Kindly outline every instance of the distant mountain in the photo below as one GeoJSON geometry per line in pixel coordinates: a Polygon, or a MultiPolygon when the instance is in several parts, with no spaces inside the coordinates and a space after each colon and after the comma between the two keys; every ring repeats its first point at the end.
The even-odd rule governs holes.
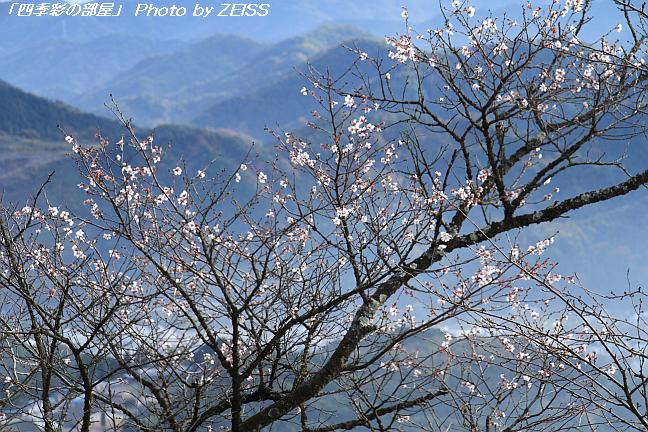
{"type": "Polygon", "coordinates": [[[79,42],[67,39],[50,39],[36,43],[14,52],[5,54],[0,65],[0,77],[15,86],[27,89],[43,96],[68,100],[95,87],[135,64],[143,58],[163,54],[178,49],[181,43],[175,40],[151,39],[115,33],[85,42],[79,42]]]}
{"type": "Polygon", "coordinates": [[[90,111],[104,113],[103,105],[111,92],[118,99],[121,105],[141,123],[160,123],[172,120],[177,121],[173,115],[173,108],[181,101],[189,99],[195,94],[193,88],[198,83],[216,76],[228,76],[259,53],[264,46],[249,39],[227,35],[215,35],[203,40],[183,47],[171,53],[147,58],[142,60],[86,94],[72,100],[74,104],[90,111]]]}
{"type": "MultiPolygon", "coordinates": [[[[236,96],[217,103],[202,112],[193,119],[192,123],[201,127],[219,128],[225,126],[258,137],[263,136],[265,127],[286,129],[303,128],[310,112],[316,107],[312,98],[301,95],[300,90],[304,85],[308,85],[305,78],[298,72],[303,72],[309,66],[304,63],[283,74],[273,81],[267,80],[267,84],[240,96],[236,96]]],[[[386,45],[377,39],[354,39],[341,44],[311,59],[309,63],[311,67],[321,72],[330,71],[333,77],[342,74],[359,56],[350,49],[357,47],[373,56],[384,56],[387,51],[386,45]]]]}
{"type": "Polygon", "coordinates": [[[371,35],[352,26],[346,25],[324,25],[314,30],[302,35],[286,39],[263,50],[239,68],[235,74],[212,77],[198,83],[193,89],[199,94],[213,94],[219,90],[226,90],[229,95],[249,93],[282,76],[287,72],[293,72],[296,68],[300,68],[307,62],[345,41],[361,38],[371,38],[371,35]]]}
{"type": "MultiPolygon", "coordinates": [[[[64,133],[74,135],[84,145],[96,144],[95,136],[98,131],[112,142],[118,141],[126,132],[118,121],[112,120],[81,112],[60,102],[54,102],[25,92],[0,81],[0,192],[6,200],[24,202],[52,170],[56,172],[55,181],[48,188],[50,196],[71,204],[77,202],[78,189],[74,187],[78,182],[76,166],[66,156],[71,147],[64,141],[64,133]]],[[[231,131],[221,130],[207,131],[188,126],[162,125],[153,130],[157,144],[164,146],[171,144],[167,163],[175,163],[180,159],[186,160],[190,168],[201,168],[212,160],[216,160],[215,170],[235,166],[249,149],[251,141],[248,137],[231,131]]],[[[149,129],[135,128],[142,139],[149,134],[149,129]]]]}
{"type": "Polygon", "coordinates": [[[98,129],[107,134],[117,134],[122,129],[117,122],[93,115],[84,113],[61,102],[48,100],[30,93],[25,92],[0,80],[0,133],[32,139],[49,140],[57,140],[63,138],[59,127],[69,133],[85,138],[93,137],[98,129]]]}
{"type": "Polygon", "coordinates": [[[353,27],[328,25],[302,36],[287,39],[274,45],[264,46],[247,39],[231,36],[216,35],[202,41],[185,46],[173,53],[145,59],[96,89],[69,102],[86,110],[98,113],[106,112],[103,105],[111,92],[122,106],[139,122],[145,124],[158,124],[170,121],[186,122],[203,110],[223,100],[252,92],[275,80],[338,44],[342,41],[368,35],[353,27]]]}

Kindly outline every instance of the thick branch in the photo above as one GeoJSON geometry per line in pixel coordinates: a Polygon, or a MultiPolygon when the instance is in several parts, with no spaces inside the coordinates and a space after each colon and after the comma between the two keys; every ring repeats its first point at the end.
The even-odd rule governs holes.
{"type": "Polygon", "coordinates": [[[450,251],[470,246],[507,231],[557,219],[566,213],[591,204],[627,194],[648,182],[648,169],[622,183],[606,188],[584,193],[545,209],[493,223],[483,229],[451,240],[443,250],[434,245],[402,270],[378,287],[373,295],[366,300],[356,313],[349,329],[325,365],[291,393],[284,398],[265,408],[242,423],[242,430],[255,430],[270,424],[304,402],[314,397],[329,383],[339,375],[346,361],[361,341],[375,330],[373,322],[375,312],[404,284],[417,274],[424,271],[450,251]]]}

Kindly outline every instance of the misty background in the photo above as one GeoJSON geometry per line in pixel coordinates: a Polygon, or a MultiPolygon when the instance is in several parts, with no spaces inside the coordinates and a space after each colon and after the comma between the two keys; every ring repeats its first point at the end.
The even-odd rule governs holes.
{"type": "MultiPolygon", "coordinates": [[[[65,200],[76,182],[65,155],[69,150],[58,127],[76,134],[82,142],[92,143],[97,127],[115,142],[122,131],[113,114],[106,107],[111,92],[125,114],[143,130],[155,128],[157,143],[173,143],[173,154],[185,158],[217,159],[222,166],[233,166],[253,141],[258,152],[273,154],[272,139],[263,129],[267,126],[281,130],[302,131],[311,107],[299,91],[307,83],[299,73],[311,62],[315,67],[341,71],[355,58],[344,46],[356,46],[370,53],[385,52],[384,36],[404,31],[400,6],[408,6],[412,26],[420,31],[439,25],[439,4],[449,8],[451,1],[419,0],[273,0],[268,17],[152,18],[132,16],[137,2],[125,1],[121,17],[18,17],[8,15],[10,3],[0,3],[0,188],[6,199],[23,203],[52,170],[56,170],[55,181],[49,188],[50,197],[65,200]]],[[[544,237],[559,233],[549,255],[560,262],[559,271],[565,274],[577,273],[586,286],[599,292],[622,291],[648,282],[648,204],[645,188],[626,196],[576,212],[569,218],[536,227],[520,239],[523,246],[544,237]]],[[[612,29],[622,18],[610,0],[593,1],[591,30],[612,29]]],[[[476,0],[477,15],[515,16],[527,2],[516,0],[476,0]]],[[[647,165],[648,152],[643,138],[630,143],[618,143],[612,154],[621,153],[627,144],[634,148],[626,162],[631,169],[647,165]]],[[[591,189],[616,179],[583,175],[581,189],[591,189]]],[[[554,184],[562,189],[563,198],[568,197],[569,185],[554,184]]],[[[156,1],[155,6],[170,6],[174,1],[156,1]]],[[[174,2],[191,9],[196,2],[174,2]]],[[[218,8],[219,2],[200,2],[218,8]]]]}

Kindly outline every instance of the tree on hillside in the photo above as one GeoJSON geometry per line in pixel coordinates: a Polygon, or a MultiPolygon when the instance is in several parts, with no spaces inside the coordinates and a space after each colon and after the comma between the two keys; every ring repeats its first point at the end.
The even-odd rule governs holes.
{"type": "Polygon", "coordinates": [[[618,42],[614,29],[594,42],[580,40],[588,25],[588,1],[567,0],[522,8],[520,19],[486,16],[476,19],[474,7],[457,1],[443,10],[444,26],[421,34],[411,29],[404,9],[405,33],[387,39],[389,55],[372,59],[358,47],[358,60],[340,77],[313,70],[302,93],[319,104],[306,131],[273,133],[278,155],[270,161],[250,154],[236,167],[221,167],[201,161],[169,162],[153,136],[141,138],[122,115],[126,138],[102,137],[91,147],[67,136],[80,172],[87,211],[75,213],[47,200],[45,186],[26,207],[5,205],[0,224],[0,281],[4,305],[1,320],[3,426],[28,417],[45,430],[233,431],[444,430],[647,430],[646,328],[641,289],[605,296],[586,290],[573,275],[561,275],[549,255],[554,237],[528,240],[533,225],[550,223],[576,210],[642,189],[648,181],[648,166],[635,173],[622,164],[627,142],[645,133],[646,79],[642,9],[618,3],[627,20],[620,28],[630,41],[618,42]],[[597,189],[583,189],[582,178],[596,179],[597,189]],[[606,305],[626,305],[620,313],[606,305]]]}

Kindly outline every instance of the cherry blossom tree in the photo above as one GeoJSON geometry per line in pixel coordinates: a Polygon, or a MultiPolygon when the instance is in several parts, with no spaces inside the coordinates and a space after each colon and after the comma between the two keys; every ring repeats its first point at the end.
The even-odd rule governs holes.
{"type": "Polygon", "coordinates": [[[292,132],[268,131],[276,144],[276,158],[248,153],[231,168],[197,161],[171,161],[152,135],[143,138],[121,114],[125,137],[103,137],[93,146],[66,136],[80,171],[84,210],[74,211],[48,201],[45,185],[26,206],[5,205],[0,223],[2,314],[3,423],[10,424],[29,415],[43,430],[240,431],[273,430],[333,431],[357,430],[647,430],[646,328],[640,289],[606,297],[588,290],[572,275],[561,275],[549,255],[554,237],[525,241],[532,226],[553,221],[573,211],[638,190],[648,182],[647,168],[634,173],[622,165],[626,142],[644,133],[645,79],[642,10],[620,2],[630,40],[617,42],[615,28],[593,43],[580,40],[588,27],[588,1],[568,0],[521,8],[519,19],[479,15],[473,6],[458,1],[443,9],[443,26],[420,34],[411,29],[406,9],[404,34],[387,38],[387,55],[372,57],[357,46],[357,60],[340,77],[311,69],[302,94],[318,104],[308,129],[292,132]],[[586,191],[577,178],[588,175],[610,179],[610,184],[586,191]],[[629,305],[622,317],[606,310],[610,301],[629,305]]]}

